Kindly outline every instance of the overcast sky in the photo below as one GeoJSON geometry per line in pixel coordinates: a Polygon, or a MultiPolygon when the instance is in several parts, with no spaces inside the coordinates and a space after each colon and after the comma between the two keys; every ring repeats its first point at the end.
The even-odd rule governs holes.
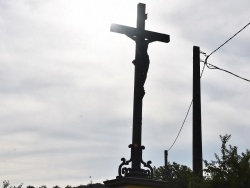
{"type": "MultiPolygon", "coordinates": [[[[199,46],[203,52],[210,53],[250,22],[250,0],[212,0],[208,1],[182,0],[147,0],[136,1],[100,0],[42,0],[38,1],[26,0],[0,0],[0,181],[9,180],[12,185],[23,183],[25,187],[29,185],[37,186],[46,185],[50,187],[57,185],[63,186],[70,185],[74,186],[90,183],[91,179],[95,183],[116,177],[121,157],[130,158],[130,151],[128,147],[132,139],[132,116],[134,67],[132,63],[134,59],[135,45],[132,40],[123,35],[109,32],[111,23],[123,24],[134,27],[136,23],[136,7],[139,2],[146,3],[147,20],[146,29],[170,35],[170,43],[155,42],[149,45],[150,66],[145,87],[146,92],[143,105],[142,143],[146,148],[143,152],[143,161],[152,160],[152,165],[157,167],[164,164],[164,150],[169,149],[177,135],[192,99],[192,51],[194,45],[199,46]]],[[[203,159],[214,160],[214,152],[219,153],[221,143],[218,135],[232,134],[230,144],[238,146],[240,153],[249,148],[250,118],[250,83],[242,80],[222,71],[205,69],[201,82],[203,147],[203,159]]],[[[250,54],[250,27],[248,27],[209,58],[208,62],[246,78],[250,79],[250,54]]],[[[169,153],[169,160],[192,167],[192,110],[177,141],[169,153]]]]}

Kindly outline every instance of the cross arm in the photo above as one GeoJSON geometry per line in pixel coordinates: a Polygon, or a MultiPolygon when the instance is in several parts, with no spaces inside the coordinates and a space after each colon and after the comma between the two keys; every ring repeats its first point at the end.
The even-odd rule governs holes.
{"type": "Polygon", "coordinates": [[[130,37],[135,37],[140,35],[141,36],[151,41],[158,41],[167,43],[171,40],[170,39],[169,35],[155,32],[144,30],[140,30],[136,28],[125,26],[117,24],[112,24],[110,30],[112,32],[121,33],[119,34],[124,34],[130,37]]]}

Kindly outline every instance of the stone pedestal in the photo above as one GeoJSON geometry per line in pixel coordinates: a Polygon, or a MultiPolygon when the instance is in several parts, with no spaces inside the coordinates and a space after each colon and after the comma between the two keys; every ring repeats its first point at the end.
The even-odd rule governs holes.
{"type": "Polygon", "coordinates": [[[123,178],[119,178],[111,180],[104,181],[104,184],[109,187],[112,188],[167,188],[168,186],[168,182],[156,180],[148,179],[124,177],[123,178]]]}

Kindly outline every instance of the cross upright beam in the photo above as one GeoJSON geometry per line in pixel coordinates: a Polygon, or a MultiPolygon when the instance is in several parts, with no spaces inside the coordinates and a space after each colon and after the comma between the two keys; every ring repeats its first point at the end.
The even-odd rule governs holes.
{"type": "Polygon", "coordinates": [[[124,34],[136,42],[135,60],[132,62],[135,66],[134,87],[133,119],[132,145],[131,143],[128,148],[131,148],[131,156],[130,160],[126,161],[126,159],[122,157],[122,162],[118,169],[119,177],[123,177],[123,175],[126,177],[152,178],[153,174],[153,170],[150,165],[152,161],[148,161],[146,164],[142,159],[142,150],[146,148],[141,145],[142,121],[142,105],[144,94],[145,96],[144,84],[146,80],[149,66],[149,57],[147,53],[148,45],[151,42],[158,41],[168,43],[170,40],[168,35],[160,33],[145,30],[145,21],[147,18],[147,14],[145,13],[146,5],[141,3],[137,4],[137,21],[136,28],[116,24],[112,24],[110,30],[117,33],[124,34]],[[149,170],[142,169],[140,164],[142,164],[149,170]],[[129,165],[131,161],[131,168],[124,167],[125,165],[129,165]]]}

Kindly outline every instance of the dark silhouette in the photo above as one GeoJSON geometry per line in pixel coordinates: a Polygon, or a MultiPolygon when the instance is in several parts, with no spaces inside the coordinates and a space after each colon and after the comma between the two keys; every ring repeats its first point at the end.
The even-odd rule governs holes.
{"type": "Polygon", "coordinates": [[[52,188],[62,188],[60,186],[56,185],[52,188]]]}
{"type": "Polygon", "coordinates": [[[169,41],[169,35],[154,32],[145,30],[145,21],[147,18],[147,14],[145,14],[145,4],[139,3],[137,7],[137,26],[136,28],[115,24],[111,24],[111,31],[117,33],[124,34],[136,42],[136,49],[135,60],[132,62],[135,66],[134,94],[133,120],[133,127],[132,144],[128,145],[131,150],[131,156],[130,160],[126,161],[125,158],[122,158],[122,162],[118,170],[118,178],[125,176],[126,177],[153,178],[153,170],[150,165],[152,161],[148,161],[146,164],[142,159],[142,151],[145,147],[141,145],[141,137],[142,115],[142,101],[145,94],[144,85],[146,80],[150,62],[149,57],[147,51],[149,43],[157,41],[168,43],[169,41]],[[124,165],[128,165],[131,161],[131,168],[124,167],[124,165]],[[143,164],[148,170],[141,169],[141,164],[143,164]]]}
{"type": "Polygon", "coordinates": [[[203,177],[202,170],[203,172],[202,152],[202,133],[201,112],[201,102],[200,81],[200,48],[194,45],[193,50],[193,171],[202,178],[203,177]]]}

